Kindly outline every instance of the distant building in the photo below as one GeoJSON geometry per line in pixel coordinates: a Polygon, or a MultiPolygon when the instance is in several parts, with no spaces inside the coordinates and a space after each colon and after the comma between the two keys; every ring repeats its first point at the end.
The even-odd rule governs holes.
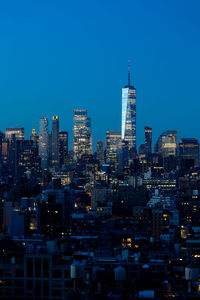
{"type": "Polygon", "coordinates": [[[74,110],[73,125],[73,144],[75,160],[79,158],[83,155],[91,155],[92,153],[92,144],[91,123],[91,119],[87,117],[87,110],[76,110],[78,109],[74,110]]]}
{"type": "Polygon", "coordinates": [[[97,158],[99,161],[99,162],[101,166],[104,162],[104,142],[102,140],[98,140],[100,141],[97,141],[97,158]]]}
{"type": "Polygon", "coordinates": [[[59,162],[59,121],[58,116],[53,116],[52,122],[52,126],[51,143],[51,160],[52,166],[58,166],[59,162]]]}
{"type": "Polygon", "coordinates": [[[119,131],[107,131],[106,134],[106,158],[107,162],[112,162],[116,165],[117,165],[118,159],[119,149],[120,151],[121,145],[121,132],[119,131]]]}
{"type": "Polygon", "coordinates": [[[180,160],[194,160],[194,165],[195,167],[199,167],[199,144],[197,139],[193,138],[182,138],[180,141],[178,149],[179,159],[180,160]]]}
{"type": "Polygon", "coordinates": [[[148,155],[152,153],[152,128],[148,127],[145,127],[145,151],[146,155],[148,155]]]}
{"type": "Polygon", "coordinates": [[[39,136],[38,138],[37,133],[35,129],[36,128],[33,128],[31,133],[30,140],[34,142],[35,143],[37,143],[39,140],[39,136]]]}
{"type": "Polygon", "coordinates": [[[60,131],[59,134],[59,162],[60,168],[62,165],[66,165],[68,162],[68,132],[64,131],[60,131]]]}
{"type": "Polygon", "coordinates": [[[132,87],[130,84],[130,70],[129,68],[128,77],[128,86],[125,86],[122,90],[122,123],[121,136],[122,140],[128,141],[128,145],[129,149],[136,148],[136,90],[133,85],[132,87]]]}
{"type": "Polygon", "coordinates": [[[177,152],[177,131],[173,130],[169,130],[160,135],[155,145],[154,152],[163,156],[163,157],[176,156],[177,152]]]}
{"type": "Polygon", "coordinates": [[[19,140],[23,140],[24,138],[24,128],[6,128],[6,130],[5,135],[8,140],[10,140],[14,138],[15,136],[15,139],[19,140]]]}
{"type": "Polygon", "coordinates": [[[49,141],[48,124],[48,118],[46,117],[44,117],[40,119],[39,130],[39,155],[41,159],[41,165],[42,169],[46,169],[48,167],[49,151],[49,141]]]}

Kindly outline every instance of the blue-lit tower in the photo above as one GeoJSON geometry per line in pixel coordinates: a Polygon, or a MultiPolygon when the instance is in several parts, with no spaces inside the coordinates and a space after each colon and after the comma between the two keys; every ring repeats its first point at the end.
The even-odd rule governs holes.
{"type": "Polygon", "coordinates": [[[130,84],[130,66],[129,64],[128,73],[128,86],[125,86],[122,90],[122,129],[121,134],[122,140],[124,140],[128,142],[128,146],[129,150],[133,148],[136,148],[136,90],[133,85],[132,87],[130,84]]]}

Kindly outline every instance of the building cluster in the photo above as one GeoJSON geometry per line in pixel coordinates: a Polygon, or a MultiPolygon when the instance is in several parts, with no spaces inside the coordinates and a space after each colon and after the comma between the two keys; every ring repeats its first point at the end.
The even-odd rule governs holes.
{"type": "Polygon", "coordinates": [[[24,128],[8,128],[0,134],[0,299],[53,299],[173,299],[200,299],[200,187],[199,144],[196,138],[182,138],[178,142],[176,130],[168,130],[160,135],[152,151],[152,128],[145,126],[144,131],[144,144],[136,148],[136,89],[130,85],[130,71],[128,85],[122,89],[122,123],[121,130],[106,131],[106,146],[102,139],[97,142],[96,152],[93,152],[92,144],[91,121],[86,110],[74,110],[73,129],[73,150],[68,150],[68,132],[59,130],[59,116],[53,116],[51,133],[49,133],[48,118],[44,117],[39,120],[39,135],[34,128],[29,139],[24,139],[24,128]]]}

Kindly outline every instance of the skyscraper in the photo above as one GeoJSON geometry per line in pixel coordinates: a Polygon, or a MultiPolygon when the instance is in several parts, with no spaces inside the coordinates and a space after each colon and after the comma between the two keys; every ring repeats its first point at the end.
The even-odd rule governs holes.
{"type": "Polygon", "coordinates": [[[132,87],[130,84],[130,67],[129,65],[128,76],[128,86],[125,86],[122,90],[122,123],[121,136],[122,140],[124,140],[128,142],[128,144],[129,150],[136,147],[136,90],[133,85],[132,87]]]}
{"type": "Polygon", "coordinates": [[[30,140],[32,140],[36,145],[38,141],[38,139],[37,133],[35,129],[36,128],[33,128],[31,133],[30,140]]]}
{"type": "Polygon", "coordinates": [[[52,126],[51,143],[51,161],[53,166],[58,166],[59,162],[59,121],[58,116],[53,116],[52,121],[52,126]]]}
{"type": "Polygon", "coordinates": [[[100,141],[97,141],[97,158],[99,161],[100,165],[102,165],[104,161],[104,142],[102,140],[98,140],[100,141]]]}
{"type": "Polygon", "coordinates": [[[48,118],[46,117],[44,117],[40,119],[39,130],[39,155],[41,159],[41,165],[42,169],[46,169],[48,167],[49,149],[49,141],[48,124],[48,118]]]}
{"type": "Polygon", "coordinates": [[[14,135],[15,137],[15,139],[18,140],[24,140],[24,128],[6,128],[6,132],[5,133],[6,139],[10,140],[13,139],[14,135]]]}
{"type": "Polygon", "coordinates": [[[145,129],[145,154],[148,155],[152,153],[152,128],[146,126],[145,129]]]}
{"type": "Polygon", "coordinates": [[[60,131],[59,134],[59,162],[60,168],[62,165],[66,165],[68,162],[68,132],[62,131],[60,131]]]}
{"type": "Polygon", "coordinates": [[[167,131],[161,134],[158,139],[155,145],[154,150],[155,153],[160,154],[164,157],[175,156],[176,156],[177,152],[177,131],[175,130],[167,130],[167,131]]]}
{"type": "Polygon", "coordinates": [[[106,158],[107,162],[114,162],[115,166],[116,168],[117,166],[119,153],[121,146],[121,132],[119,131],[107,131],[106,134],[106,158]]]}
{"type": "Polygon", "coordinates": [[[197,139],[193,138],[184,138],[180,139],[179,147],[178,148],[179,160],[194,160],[194,165],[195,167],[199,167],[199,144],[197,139]]]}
{"type": "Polygon", "coordinates": [[[86,154],[88,155],[92,154],[92,144],[91,125],[91,119],[87,117],[87,110],[74,110],[73,125],[73,144],[75,160],[86,154]]]}

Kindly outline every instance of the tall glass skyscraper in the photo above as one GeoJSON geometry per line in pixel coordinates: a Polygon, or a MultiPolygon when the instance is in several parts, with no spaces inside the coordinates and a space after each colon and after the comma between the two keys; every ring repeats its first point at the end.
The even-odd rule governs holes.
{"type": "Polygon", "coordinates": [[[49,141],[48,124],[48,118],[46,117],[42,117],[44,118],[40,118],[39,129],[39,155],[41,159],[41,165],[42,169],[46,169],[48,167],[49,149],[49,141]]]}
{"type": "Polygon", "coordinates": [[[74,110],[73,127],[73,139],[74,153],[75,159],[79,158],[83,155],[85,154],[89,155],[92,154],[92,143],[91,124],[91,119],[87,117],[87,110],[76,110],[78,109],[74,110]]]}
{"type": "Polygon", "coordinates": [[[128,146],[129,150],[136,147],[136,90],[133,85],[132,87],[130,84],[130,68],[129,66],[128,77],[128,86],[125,86],[122,90],[122,125],[121,134],[122,140],[124,140],[128,142],[128,146]]]}

